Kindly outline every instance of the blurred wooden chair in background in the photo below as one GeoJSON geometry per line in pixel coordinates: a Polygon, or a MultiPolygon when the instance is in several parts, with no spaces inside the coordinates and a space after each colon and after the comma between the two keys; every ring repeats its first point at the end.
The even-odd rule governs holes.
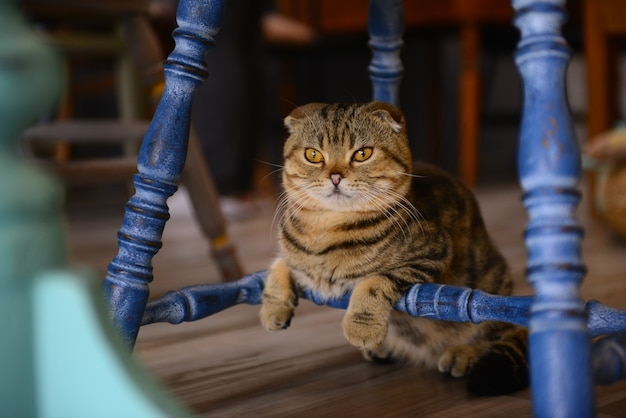
{"type": "MultiPolygon", "coordinates": [[[[26,0],[22,5],[26,12],[48,36],[65,57],[66,88],[55,118],[26,130],[23,137],[31,148],[43,148],[51,156],[38,160],[57,173],[69,185],[87,185],[129,182],[137,171],[137,153],[163,89],[163,76],[162,63],[165,55],[147,17],[150,0],[139,0],[126,2],[58,0],[54,1],[26,0]],[[83,94],[95,88],[106,92],[115,91],[118,118],[77,118],[76,103],[83,94]],[[95,65],[99,78],[90,77],[81,83],[76,74],[76,63],[95,65]],[[75,148],[82,148],[87,156],[73,155],[75,148]]],[[[220,209],[219,198],[195,136],[191,130],[190,150],[182,180],[188,192],[197,219],[210,243],[211,253],[218,265],[223,280],[235,280],[243,275],[233,244],[228,237],[225,220],[220,209]]]]}

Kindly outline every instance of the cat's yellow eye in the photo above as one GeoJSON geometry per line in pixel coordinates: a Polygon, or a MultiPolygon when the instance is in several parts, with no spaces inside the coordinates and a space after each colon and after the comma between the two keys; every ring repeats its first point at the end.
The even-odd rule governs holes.
{"type": "Polygon", "coordinates": [[[373,152],[373,148],[369,147],[365,147],[356,151],[353,155],[353,160],[358,162],[362,162],[365,161],[370,158],[373,152]]]}
{"type": "Polygon", "coordinates": [[[309,162],[314,163],[320,163],[324,161],[324,158],[321,152],[313,148],[306,148],[305,151],[305,157],[309,162]]]}

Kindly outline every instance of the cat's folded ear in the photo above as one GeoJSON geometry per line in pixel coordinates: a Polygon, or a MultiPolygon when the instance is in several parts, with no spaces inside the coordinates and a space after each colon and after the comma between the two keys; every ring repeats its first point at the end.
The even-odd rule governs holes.
{"type": "Polygon", "coordinates": [[[366,109],[370,111],[372,115],[380,118],[388,123],[392,127],[393,131],[397,133],[401,131],[405,128],[405,119],[403,114],[399,108],[391,104],[380,101],[374,101],[367,104],[366,109]]]}
{"type": "Polygon", "coordinates": [[[306,117],[319,111],[323,107],[328,105],[324,103],[310,103],[296,108],[284,119],[284,123],[290,134],[294,132],[295,127],[306,117]]]}

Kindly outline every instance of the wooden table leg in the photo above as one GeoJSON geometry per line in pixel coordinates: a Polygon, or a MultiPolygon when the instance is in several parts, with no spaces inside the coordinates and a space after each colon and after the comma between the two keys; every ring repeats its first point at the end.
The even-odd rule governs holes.
{"type": "Polygon", "coordinates": [[[477,176],[478,154],[478,134],[479,130],[481,85],[480,72],[480,31],[476,23],[466,23],[460,29],[461,59],[461,66],[459,80],[459,173],[462,180],[467,186],[472,187],[476,186],[477,176]]]}
{"type": "MultiPolygon", "coordinates": [[[[584,1],[584,52],[586,56],[588,93],[587,136],[589,140],[599,134],[611,129],[618,116],[616,94],[618,76],[617,71],[618,66],[617,59],[618,55],[614,44],[610,40],[609,34],[603,23],[603,1],[584,1]]],[[[588,182],[588,192],[590,196],[595,196],[596,190],[596,177],[591,171],[587,176],[588,182]]],[[[590,210],[592,214],[596,215],[595,199],[590,199],[590,210]]]]}

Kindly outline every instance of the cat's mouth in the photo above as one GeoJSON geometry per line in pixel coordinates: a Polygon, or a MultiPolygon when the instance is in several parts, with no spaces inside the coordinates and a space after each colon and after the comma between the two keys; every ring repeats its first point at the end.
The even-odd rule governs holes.
{"type": "Polygon", "coordinates": [[[347,198],[352,197],[348,194],[344,192],[346,191],[337,186],[335,186],[327,195],[328,198],[332,198],[343,197],[347,198]]]}
{"type": "Polygon", "coordinates": [[[336,188],[331,190],[324,195],[323,200],[328,207],[333,210],[337,210],[341,211],[348,210],[354,210],[357,203],[354,195],[340,188],[336,188]]]}

